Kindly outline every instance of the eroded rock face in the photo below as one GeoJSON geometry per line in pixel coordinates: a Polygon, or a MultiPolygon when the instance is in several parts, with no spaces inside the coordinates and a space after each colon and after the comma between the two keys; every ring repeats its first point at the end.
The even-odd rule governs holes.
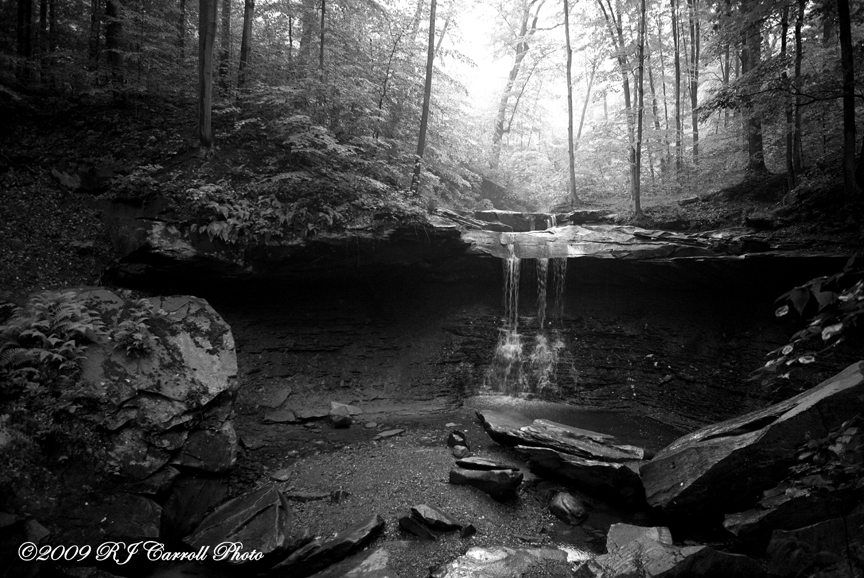
{"type": "Polygon", "coordinates": [[[796,448],[807,439],[823,437],[831,430],[864,410],[864,362],[859,362],[804,393],[764,409],[700,429],[672,443],[640,468],[647,499],[650,505],[662,508],[668,515],[677,516],[740,512],[753,506],[763,493],[784,479],[796,459],[796,448]]]}

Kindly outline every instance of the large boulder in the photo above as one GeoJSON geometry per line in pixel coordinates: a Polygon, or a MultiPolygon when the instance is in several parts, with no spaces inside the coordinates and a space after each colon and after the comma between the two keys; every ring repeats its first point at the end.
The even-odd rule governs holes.
{"type": "Polygon", "coordinates": [[[577,578],[687,578],[697,576],[701,578],[759,578],[765,576],[764,570],[753,560],[743,555],[725,553],[703,545],[679,547],[672,543],[671,535],[666,528],[646,528],[616,523],[610,529],[607,539],[607,553],[586,562],[579,567],[573,575],[577,578]]]}
{"type": "Polygon", "coordinates": [[[782,481],[796,461],[797,447],[808,439],[824,437],[832,430],[864,410],[864,362],[859,362],[815,387],[792,398],[764,409],[700,429],[673,442],[640,468],[647,499],[650,505],[662,508],[670,516],[706,515],[744,511],[754,505],[762,493],[782,481]]]}
{"type": "Polygon", "coordinates": [[[81,291],[78,297],[99,312],[112,340],[99,340],[88,348],[82,364],[82,381],[87,394],[100,401],[100,420],[108,431],[111,459],[119,474],[128,479],[141,481],[172,461],[185,467],[216,473],[225,472],[236,461],[237,441],[231,418],[236,388],[237,364],[233,336],[227,323],[202,299],[187,296],[157,297],[141,300],[125,299],[117,294],[103,289],[81,291]]]}

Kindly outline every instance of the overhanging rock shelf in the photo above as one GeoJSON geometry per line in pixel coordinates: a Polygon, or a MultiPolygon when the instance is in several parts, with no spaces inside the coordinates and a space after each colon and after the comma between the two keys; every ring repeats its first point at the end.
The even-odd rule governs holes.
{"type": "MultiPolygon", "coordinates": [[[[121,258],[111,273],[116,282],[125,285],[158,278],[204,282],[214,279],[256,280],[293,278],[306,275],[343,275],[347,273],[398,268],[413,268],[434,272],[476,271],[483,263],[477,257],[509,258],[595,258],[650,262],[665,262],[677,260],[738,260],[753,257],[821,257],[832,256],[772,245],[745,229],[708,232],[689,235],[617,225],[566,225],[524,232],[501,230],[513,228],[500,222],[486,222],[443,210],[427,216],[422,223],[394,224],[388,228],[350,228],[343,231],[323,233],[306,238],[256,243],[225,243],[191,231],[190,224],[162,218],[160,214],[147,208],[132,210],[125,206],[108,206],[104,213],[113,242],[121,258]]],[[[531,214],[530,222],[544,227],[554,220],[540,218],[542,214],[531,214]]]]}

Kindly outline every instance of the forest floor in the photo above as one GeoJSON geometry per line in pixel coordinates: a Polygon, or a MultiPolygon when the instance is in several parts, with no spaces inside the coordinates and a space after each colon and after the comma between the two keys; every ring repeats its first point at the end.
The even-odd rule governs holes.
{"type": "MultiPolygon", "coordinates": [[[[121,108],[94,102],[40,104],[39,110],[18,110],[0,126],[0,302],[20,304],[35,291],[100,283],[101,274],[116,258],[100,216],[99,195],[158,193],[185,200],[186,191],[217,182],[241,188],[296,169],[307,173],[300,193],[326,197],[333,206],[346,204],[341,196],[352,185],[347,172],[330,170],[326,155],[297,155],[256,132],[265,127],[229,108],[214,116],[218,149],[211,160],[196,157],[194,103],[132,102],[121,108]],[[69,176],[83,178],[82,187],[70,187],[69,176]]],[[[476,424],[469,410],[440,407],[427,416],[367,415],[381,427],[367,428],[361,422],[344,431],[320,426],[290,426],[291,437],[277,448],[284,453],[259,458],[247,447],[234,481],[238,487],[288,466],[286,487],[306,491],[347,490],[350,495],[344,503],[310,502],[298,507],[297,521],[324,535],[340,529],[376,509],[391,522],[417,502],[437,506],[478,527],[478,537],[465,541],[454,535],[402,551],[404,538],[394,523],[388,524],[386,542],[398,550],[393,559],[398,576],[427,576],[429,567],[450,560],[468,545],[531,545],[567,542],[588,550],[602,551],[603,535],[611,522],[629,518],[585,497],[593,512],[591,524],[572,529],[551,517],[545,509],[545,483],[529,474],[520,501],[501,505],[468,488],[450,486],[445,480],[452,460],[444,439],[454,426],[467,432],[477,454],[520,464],[517,456],[493,444],[476,424]],[[405,434],[376,442],[371,438],[384,427],[405,428],[405,434]]],[[[646,227],[690,232],[743,227],[754,229],[767,240],[816,252],[853,253],[860,250],[864,236],[864,213],[859,205],[844,205],[832,176],[813,172],[800,190],[787,195],[781,178],[769,175],[681,206],[678,201],[695,195],[695,190],[654,204],[646,197],[644,217],[621,214],[619,221],[646,227]]],[[[424,205],[418,199],[399,200],[390,195],[383,208],[389,217],[415,218],[424,205]]],[[[252,421],[262,410],[253,390],[240,397],[240,420],[252,421]]],[[[9,310],[0,309],[1,324],[9,310]]]]}

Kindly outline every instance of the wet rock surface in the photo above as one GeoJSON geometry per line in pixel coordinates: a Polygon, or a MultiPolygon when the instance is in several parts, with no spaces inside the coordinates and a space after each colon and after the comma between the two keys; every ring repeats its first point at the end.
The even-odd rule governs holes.
{"type": "Polygon", "coordinates": [[[539,569],[561,573],[556,575],[564,576],[569,570],[566,552],[552,548],[508,548],[504,547],[490,548],[474,547],[456,560],[432,572],[432,578],[520,578],[539,569]]]}

